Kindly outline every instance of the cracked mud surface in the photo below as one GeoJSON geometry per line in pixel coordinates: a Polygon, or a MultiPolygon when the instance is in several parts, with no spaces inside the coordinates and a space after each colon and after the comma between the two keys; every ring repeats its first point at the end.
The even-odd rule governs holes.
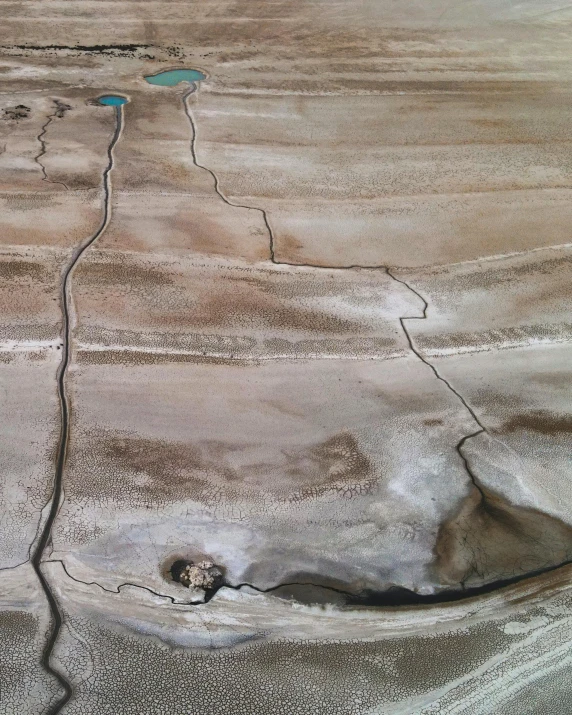
{"type": "Polygon", "coordinates": [[[268,712],[309,713],[566,713],[570,711],[570,563],[572,559],[572,493],[570,489],[570,301],[569,20],[557,9],[545,15],[531,6],[427,4],[409,13],[383,3],[260,3],[249,1],[174,8],[164,3],[143,4],[116,3],[112,20],[99,7],[71,2],[72,14],[47,1],[39,25],[32,8],[0,3],[5,30],[0,55],[0,386],[2,392],[0,556],[0,713],[268,712]],[[220,565],[223,582],[208,592],[173,581],[169,569],[176,560],[220,565]],[[176,66],[201,68],[208,79],[171,88],[146,85],[143,76],[176,66]],[[129,98],[124,108],[99,107],[95,98],[113,92],[129,98]],[[142,669],[152,674],[142,683],[131,677],[142,669]]]}

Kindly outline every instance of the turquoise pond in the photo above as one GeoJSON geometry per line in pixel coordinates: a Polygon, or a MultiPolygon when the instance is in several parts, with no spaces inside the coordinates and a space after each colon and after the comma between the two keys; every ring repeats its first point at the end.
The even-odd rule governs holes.
{"type": "Polygon", "coordinates": [[[197,70],[185,69],[177,69],[159,73],[155,75],[145,76],[145,79],[149,84],[172,87],[182,82],[194,82],[206,79],[206,75],[197,70]]]}
{"type": "Polygon", "coordinates": [[[125,104],[129,101],[124,97],[116,95],[104,95],[106,96],[99,97],[98,100],[99,103],[106,106],[120,106],[125,104]]]}

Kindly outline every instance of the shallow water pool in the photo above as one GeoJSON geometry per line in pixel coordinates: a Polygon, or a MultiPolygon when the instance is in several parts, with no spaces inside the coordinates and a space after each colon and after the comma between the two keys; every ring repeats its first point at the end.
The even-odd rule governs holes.
{"type": "Polygon", "coordinates": [[[145,76],[145,79],[148,83],[156,85],[172,87],[182,82],[194,82],[206,79],[206,75],[197,70],[189,69],[177,69],[162,72],[154,75],[145,76]]]}
{"type": "Polygon", "coordinates": [[[99,103],[106,106],[120,106],[125,104],[129,101],[126,98],[118,95],[104,95],[106,96],[99,97],[98,100],[99,103]]]}

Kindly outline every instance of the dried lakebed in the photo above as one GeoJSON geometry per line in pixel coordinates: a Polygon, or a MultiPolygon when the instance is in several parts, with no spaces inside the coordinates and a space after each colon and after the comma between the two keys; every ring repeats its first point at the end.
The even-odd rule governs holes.
{"type": "MultiPolygon", "coordinates": [[[[524,708],[533,690],[536,707],[553,707],[537,693],[540,677],[565,694],[567,619],[570,501],[562,483],[567,439],[563,383],[568,351],[564,326],[567,249],[558,249],[556,265],[536,256],[499,256],[482,265],[410,271],[390,264],[332,266],[326,261],[295,261],[276,250],[275,214],[263,198],[240,193],[224,177],[210,127],[227,111],[195,87],[143,88],[126,71],[113,96],[130,98],[124,127],[116,104],[116,127],[62,86],[62,99],[71,109],[44,126],[53,107],[25,100],[36,132],[20,118],[8,134],[11,156],[29,134],[45,170],[17,180],[47,190],[46,176],[74,185],[54,161],[64,130],[80,137],[78,155],[94,158],[85,127],[106,125],[108,144],[99,159],[104,192],[103,222],[66,262],[63,246],[46,252],[9,247],[7,264],[21,262],[1,287],[24,335],[17,293],[24,289],[38,307],[62,264],[63,344],[31,343],[1,368],[19,375],[60,363],[58,379],[62,425],[54,490],[31,553],[37,581],[16,558],[3,573],[6,611],[31,614],[23,634],[44,651],[46,672],[58,674],[67,692],[51,701],[50,711],[112,712],[119,702],[125,711],[158,713],[170,703],[165,686],[179,667],[212,673],[214,681],[184,689],[184,698],[200,697],[206,712],[221,713],[226,689],[214,683],[221,667],[236,680],[234,710],[251,710],[257,694],[237,687],[261,671],[261,662],[301,660],[285,680],[267,671],[261,687],[279,687],[276,712],[321,712],[427,712],[465,705],[475,712],[510,712],[509,696],[524,708]],[[120,673],[118,652],[157,663],[158,687],[129,694],[125,678],[107,674],[105,653],[120,673]],[[513,313],[524,282],[535,305],[521,328],[513,313]],[[298,692],[308,668],[326,678],[316,697],[298,692]],[[178,560],[187,564],[187,582],[207,585],[207,593],[189,590],[168,572],[178,560]],[[402,677],[403,664],[429,662],[428,676],[402,677]],[[178,195],[201,220],[191,228],[179,212],[178,195]],[[482,700],[485,678],[510,680],[511,688],[493,687],[482,700]],[[221,567],[223,584],[202,576],[211,562],[221,567]],[[341,692],[330,687],[334,674],[352,671],[341,692]],[[455,656],[455,665],[435,656],[436,640],[455,656]],[[460,335],[456,315],[480,330],[460,335]],[[491,363],[486,340],[505,358],[491,363]],[[542,345],[534,341],[546,322],[551,325],[542,345]],[[15,598],[18,583],[26,583],[27,599],[15,598]],[[516,326],[520,332],[517,347],[507,348],[516,326]],[[247,253],[255,243],[261,250],[255,261],[247,253]],[[52,623],[42,608],[48,598],[52,623]]],[[[14,666],[20,677],[40,682],[38,675],[14,666]]],[[[39,704],[52,697],[44,684],[39,704]]],[[[150,61],[144,77],[157,75],[150,61]]],[[[36,322],[49,319],[38,309],[36,322]]]]}

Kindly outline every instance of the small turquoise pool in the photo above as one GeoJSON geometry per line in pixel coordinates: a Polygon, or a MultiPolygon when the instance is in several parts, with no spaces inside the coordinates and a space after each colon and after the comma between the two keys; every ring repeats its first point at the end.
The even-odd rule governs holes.
{"type": "Polygon", "coordinates": [[[128,102],[127,98],[117,95],[104,95],[106,96],[99,97],[98,100],[99,103],[106,106],[120,106],[125,104],[128,102]]]}
{"type": "Polygon", "coordinates": [[[206,75],[197,70],[187,69],[176,69],[162,72],[154,75],[145,76],[145,79],[149,84],[172,87],[182,82],[194,82],[206,79],[206,75]]]}

